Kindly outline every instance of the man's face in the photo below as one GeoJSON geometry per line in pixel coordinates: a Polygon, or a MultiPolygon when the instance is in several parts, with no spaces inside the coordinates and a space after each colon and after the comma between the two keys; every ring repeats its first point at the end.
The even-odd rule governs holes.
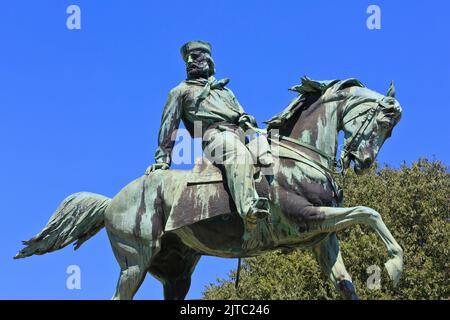
{"type": "Polygon", "coordinates": [[[194,50],[189,53],[186,64],[186,67],[188,78],[194,79],[199,78],[203,78],[207,79],[210,74],[210,67],[208,61],[208,53],[204,52],[200,50],[194,50]]]}

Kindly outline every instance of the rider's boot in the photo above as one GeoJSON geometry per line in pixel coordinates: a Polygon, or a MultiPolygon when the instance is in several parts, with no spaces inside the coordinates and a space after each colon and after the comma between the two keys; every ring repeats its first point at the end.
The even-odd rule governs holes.
{"type": "Polygon", "coordinates": [[[267,218],[269,215],[269,203],[268,199],[264,197],[261,197],[256,200],[253,203],[245,217],[246,223],[245,223],[248,230],[249,231],[253,230],[256,226],[257,222],[257,220],[267,218]]]}
{"type": "Polygon", "coordinates": [[[269,203],[267,198],[260,197],[259,199],[255,200],[244,219],[243,249],[248,251],[256,248],[261,245],[264,241],[261,237],[261,235],[256,228],[258,220],[266,219],[269,215],[269,203]]]}

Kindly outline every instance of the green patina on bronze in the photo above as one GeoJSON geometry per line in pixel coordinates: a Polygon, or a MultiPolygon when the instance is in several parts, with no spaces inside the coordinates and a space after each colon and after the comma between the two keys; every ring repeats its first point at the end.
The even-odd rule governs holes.
{"type": "MultiPolygon", "coordinates": [[[[216,80],[213,75],[215,70],[211,54],[211,45],[204,41],[191,41],[182,46],[181,51],[182,56],[186,63],[187,79],[183,81],[171,91],[164,107],[158,139],[158,146],[155,156],[156,164],[149,167],[147,174],[158,169],[169,169],[171,162],[171,156],[175,140],[173,136],[182,120],[192,137],[201,137],[204,141],[203,146],[207,155],[211,155],[219,148],[223,148],[220,159],[209,157],[213,162],[219,162],[224,173],[228,188],[235,203],[238,212],[243,219],[246,231],[244,237],[249,238],[248,234],[254,226],[257,218],[268,214],[268,200],[264,197],[259,197],[255,189],[253,159],[242,138],[244,131],[250,126],[256,127],[256,120],[245,112],[230,89],[226,87],[230,79],[216,80]],[[200,130],[196,130],[195,126],[200,126],[200,130]]],[[[269,160],[269,164],[273,161],[269,160]]]]}
{"type": "MultiPolygon", "coordinates": [[[[157,163],[149,167],[146,174],[127,185],[112,199],[90,193],[77,193],[64,200],[41,233],[24,243],[28,245],[18,253],[17,258],[54,251],[76,241],[79,245],[105,227],[121,271],[114,299],[132,299],[148,271],[162,282],[166,299],[184,299],[189,289],[191,275],[201,255],[208,255],[232,258],[256,256],[270,250],[291,250],[297,248],[308,248],[313,250],[322,268],[343,298],[354,299],[356,294],[340,254],[336,232],[354,224],[366,224],[376,231],[388,249],[389,258],[386,267],[394,283],[398,283],[403,267],[403,251],[384,224],[380,214],[373,209],[361,206],[349,208],[339,207],[342,200],[341,191],[334,180],[334,159],[337,152],[337,139],[339,131],[345,131],[345,145],[341,158],[343,167],[348,169],[352,161],[355,172],[360,173],[371,166],[384,142],[400,119],[401,107],[393,96],[395,91],[392,84],[387,97],[364,87],[357,79],[320,81],[303,78],[301,84],[291,89],[299,93],[286,109],[268,121],[268,135],[275,157],[271,175],[260,174],[250,185],[256,192],[255,196],[268,199],[270,206],[270,217],[255,220],[255,227],[247,231],[242,215],[241,202],[236,205],[229,185],[232,181],[223,176],[223,171],[206,159],[198,162],[192,170],[158,170],[169,168],[173,142],[169,138],[182,118],[186,125],[195,119],[209,124],[219,122],[233,122],[236,127],[232,130],[215,128],[212,135],[219,138],[220,143],[226,143],[240,126],[254,126],[252,117],[244,114],[232,93],[223,86],[227,81],[217,82],[212,78],[215,68],[208,50],[202,49],[207,66],[207,78],[189,79],[172,90],[165,108],[156,156],[157,163]],[[199,95],[202,101],[197,105],[199,95]]],[[[247,167],[244,175],[259,169],[247,167]]],[[[188,54],[182,54],[186,61],[190,59],[188,54]]]]}

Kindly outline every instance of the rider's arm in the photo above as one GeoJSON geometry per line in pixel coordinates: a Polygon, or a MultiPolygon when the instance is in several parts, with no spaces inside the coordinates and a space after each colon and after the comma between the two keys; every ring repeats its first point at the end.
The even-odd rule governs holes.
{"type": "Polygon", "coordinates": [[[171,155],[175,140],[176,136],[176,130],[178,129],[181,117],[182,110],[181,94],[179,88],[175,88],[170,91],[163,112],[161,120],[161,124],[158,137],[158,147],[155,154],[155,159],[156,163],[167,163],[170,167],[171,161],[171,155]]]}
{"type": "Polygon", "coordinates": [[[244,114],[245,114],[245,112],[243,108],[239,102],[238,101],[233,92],[228,88],[226,88],[228,92],[229,92],[231,96],[233,101],[234,107],[241,115],[244,114]]]}
{"type": "Polygon", "coordinates": [[[228,89],[230,93],[232,96],[235,107],[238,112],[239,110],[240,116],[238,122],[241,127],[245,130],[247,130],[248,129],[246,123],[246,122],[250,123],[253,127],[257,127],[257,122],[255,118],[251,115],[246,113],[241,105],[233,93],[230,89],[228,89]]]}

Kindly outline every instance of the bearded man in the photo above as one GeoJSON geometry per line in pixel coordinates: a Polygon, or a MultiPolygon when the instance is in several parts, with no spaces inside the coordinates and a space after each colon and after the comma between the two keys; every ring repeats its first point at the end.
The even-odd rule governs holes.
{"type": "MultiPolygon", "coordinates": [[[[163,113],[158,138],[158,146],[155,156],[156,163],[152,165],[146,170],[146,174],[159,170],[169,169],[171,162],[171,155],[174,144],[175,135],[172,134],[178,129],[181,119],[192,137],[195,137],[195,132],[201,132],[204,152],[213,163],[222,168],[229,190],[234,201],[238,212],[243,219],[246,232],[253,229],[258,219],[266,218],[269,213],[268,198],[259,197],[255,189],[254,175],[255,171],[253,158],[245,144],[245,131],[252,127],[258,127],[255,118],[245,112],[232,92],[226,86],[230,79],[215,80],[215,66],[211,54],[211,45],[204,41],[191,41],[181,47],[181,54],[186,64],[187,78],[170,91],[163,113]],[[195,126],[201,126],[201,130],[195,130],[195,126]]],[[[271,157],[264,165],[272,165],[271,157]]]]}

